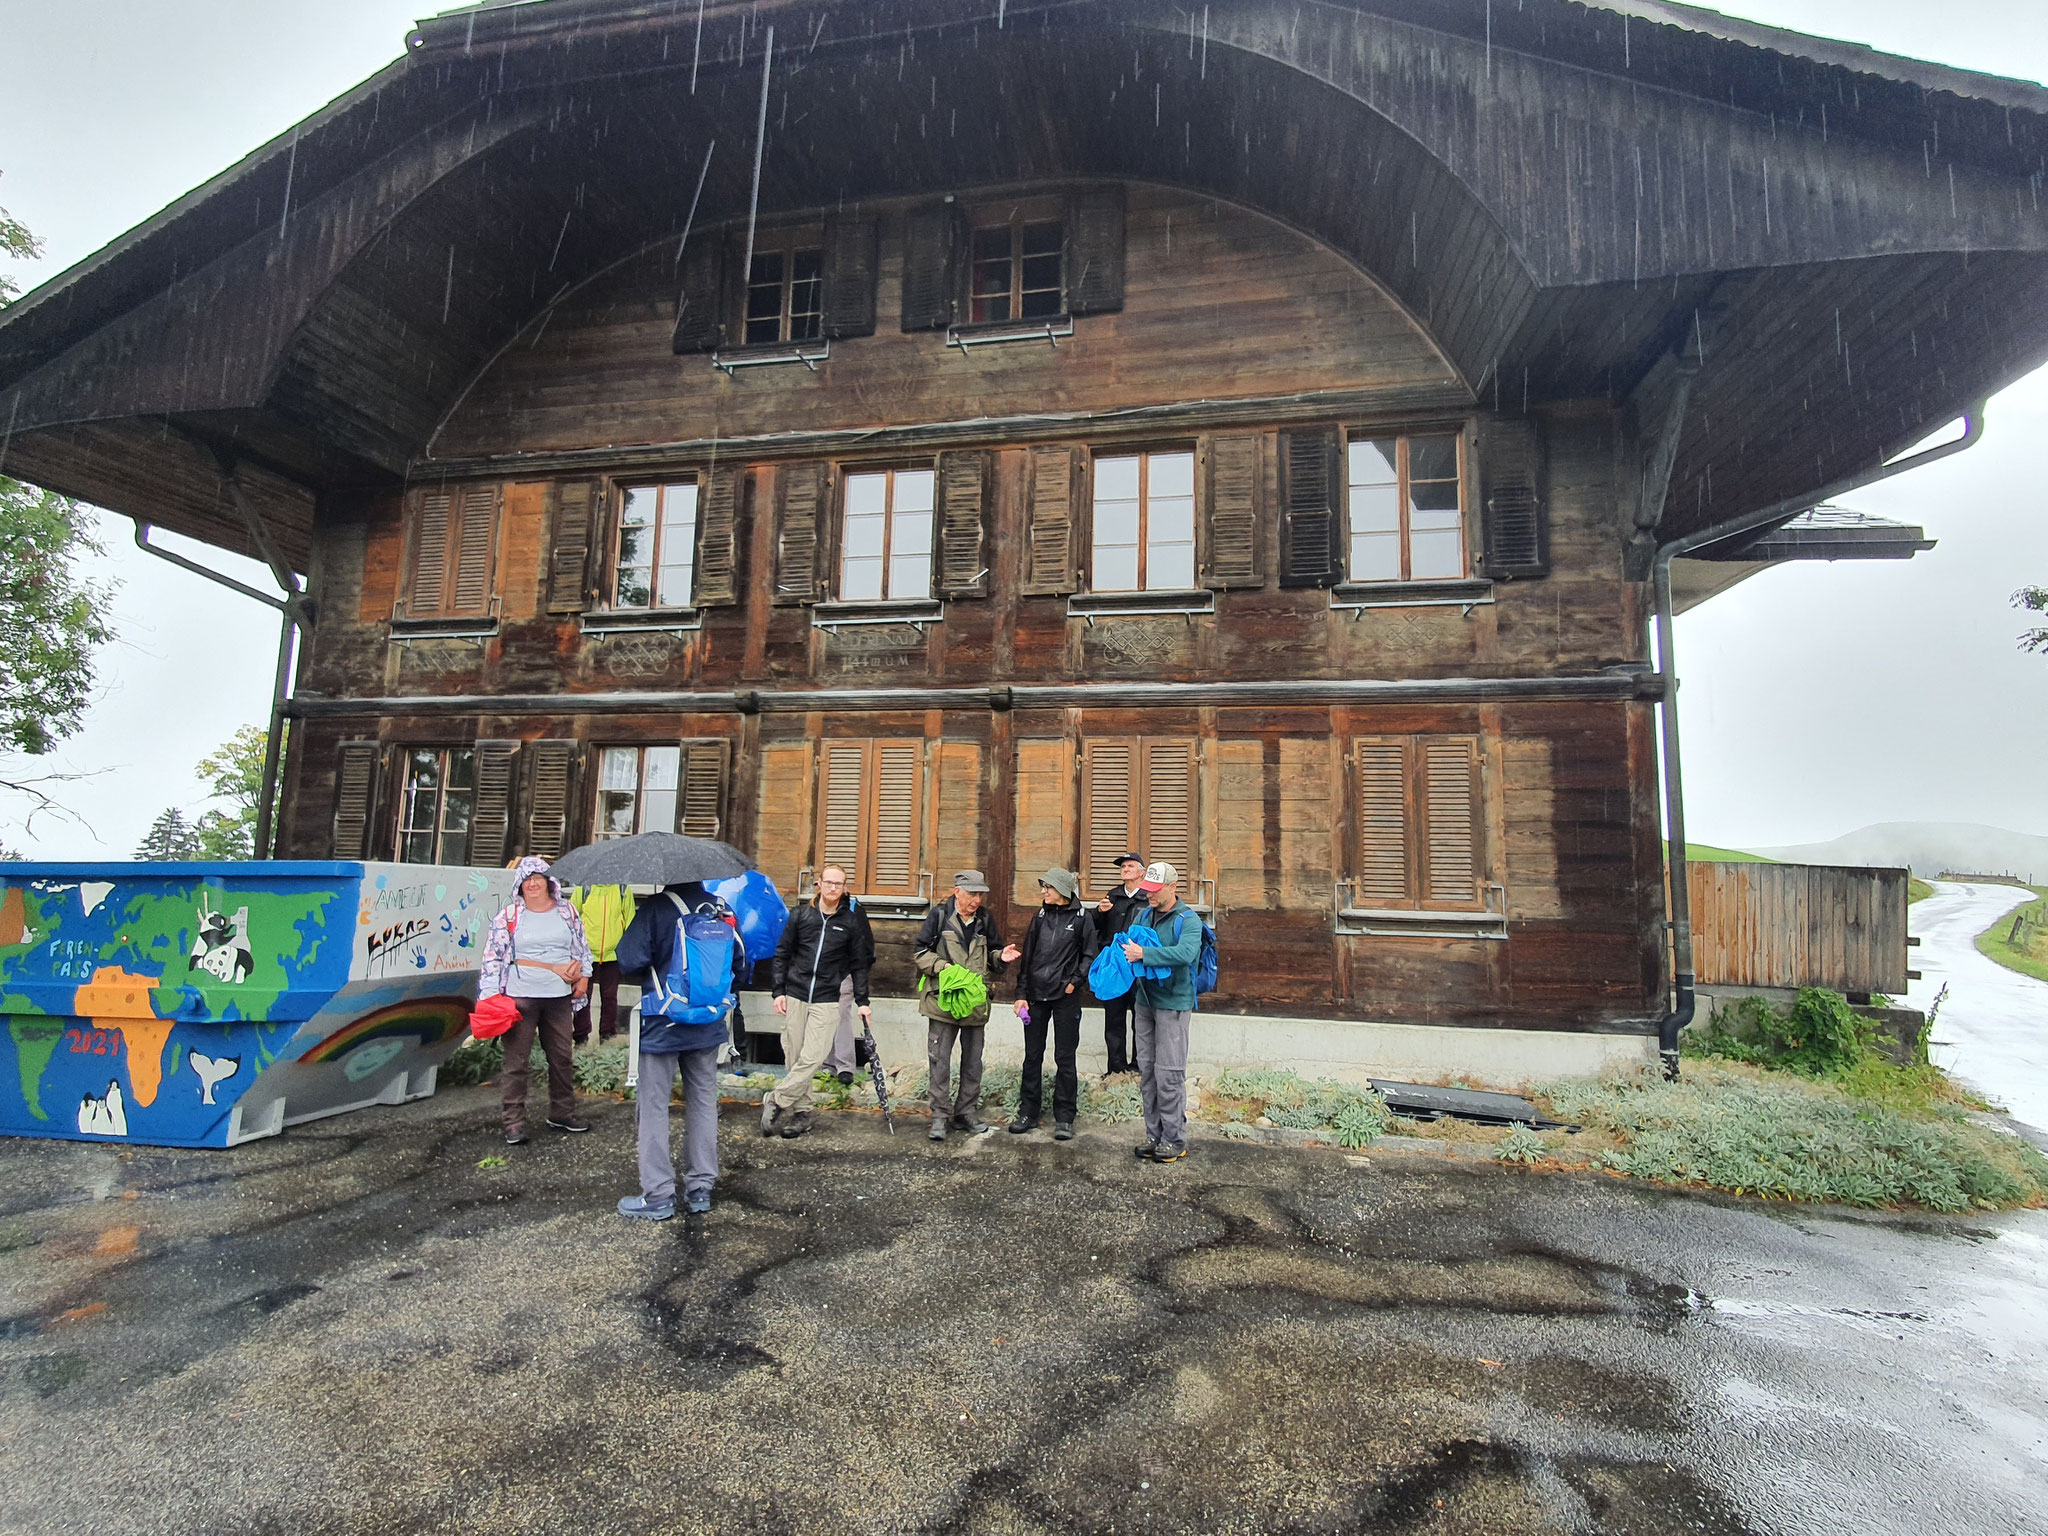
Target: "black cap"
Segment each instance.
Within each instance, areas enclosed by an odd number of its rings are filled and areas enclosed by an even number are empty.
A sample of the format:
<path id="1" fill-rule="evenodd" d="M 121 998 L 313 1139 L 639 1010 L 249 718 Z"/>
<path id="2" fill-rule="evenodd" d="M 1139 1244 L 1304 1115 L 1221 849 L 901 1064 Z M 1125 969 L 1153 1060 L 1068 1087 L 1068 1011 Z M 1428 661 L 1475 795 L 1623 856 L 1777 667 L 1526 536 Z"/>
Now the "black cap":
<path id="1" fill-rule="evenodd" d="M 1127 852 L 1119 858 L 1119 865 L 1134 862 L 1142 865 L 1147 862 L 1143 854 L 1138 852 Z"/>

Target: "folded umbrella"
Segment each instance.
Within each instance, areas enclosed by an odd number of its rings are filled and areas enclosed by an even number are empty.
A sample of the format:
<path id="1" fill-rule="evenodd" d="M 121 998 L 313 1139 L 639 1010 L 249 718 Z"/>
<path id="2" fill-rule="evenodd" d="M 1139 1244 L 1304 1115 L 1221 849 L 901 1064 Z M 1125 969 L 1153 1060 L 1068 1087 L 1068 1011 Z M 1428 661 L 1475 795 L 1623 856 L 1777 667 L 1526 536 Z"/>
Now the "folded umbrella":
<path id="1" fill-rule="evenodd" d="M 751 860 L 726 843 L 665 832 L 651 832 L 593 843 L 564 854 L 549 870 L 559 880 L 572 885 L 666 886 L 688 882 L 709 883 L 744 875 L 754 868 Z"/>

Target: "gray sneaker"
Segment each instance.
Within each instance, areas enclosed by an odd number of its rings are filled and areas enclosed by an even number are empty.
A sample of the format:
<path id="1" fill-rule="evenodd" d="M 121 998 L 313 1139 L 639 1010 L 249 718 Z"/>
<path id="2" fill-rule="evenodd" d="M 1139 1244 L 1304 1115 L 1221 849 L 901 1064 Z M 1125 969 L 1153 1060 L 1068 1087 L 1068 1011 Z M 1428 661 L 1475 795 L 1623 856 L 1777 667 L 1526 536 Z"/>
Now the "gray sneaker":
<path id="1" fill-rule="evenodd" d="M 645 1196 L 631 1196 L 620 1199 L 617 1208 L 621 1215 L 633 1219 L 651 1221 L 664 1221 L 672 1218 L 676 1211 L 672 1201 L 658 1203 L 649 1201 Z"/>
<path id="2" fill-rule="evenodd" d="M 761 1122 L 761 1134 L 765 1137 L 771 1137 L 778 1134 L 778 1123 L 782 1114 L 781 1107 L 772 1100 L 764 1098 Z"/>
<path id="3" fill-rule="evenodd" d="M 687 1195 L 684 1208 L 689 1214 L 698 1215 L 708 1213 L 712 1206 L 712 1194 L 707 1191 L 702 1193 Z"/>
<path id="4" fill-rule="evenodd" d="M 928 1136 L 931 1141 L 943 1142 L 947 1136 L 947 1124 L 944 1116 L 933 1116 Z"/>

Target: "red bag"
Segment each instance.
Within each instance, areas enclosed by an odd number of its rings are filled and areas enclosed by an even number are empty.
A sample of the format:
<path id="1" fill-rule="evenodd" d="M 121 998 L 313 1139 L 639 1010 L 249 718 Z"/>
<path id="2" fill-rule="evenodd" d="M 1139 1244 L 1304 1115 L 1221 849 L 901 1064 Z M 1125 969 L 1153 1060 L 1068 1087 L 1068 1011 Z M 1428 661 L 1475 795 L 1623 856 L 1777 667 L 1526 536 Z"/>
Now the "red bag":
<path id="1" fill-rule="evenodd" d="M 471 1035 L 480 1040 L 494 1038 L 508 1033 L 519 1020 L 519 1009 L 512 998 L 502 993 L 481 1000 L 470 1016 Z"/>

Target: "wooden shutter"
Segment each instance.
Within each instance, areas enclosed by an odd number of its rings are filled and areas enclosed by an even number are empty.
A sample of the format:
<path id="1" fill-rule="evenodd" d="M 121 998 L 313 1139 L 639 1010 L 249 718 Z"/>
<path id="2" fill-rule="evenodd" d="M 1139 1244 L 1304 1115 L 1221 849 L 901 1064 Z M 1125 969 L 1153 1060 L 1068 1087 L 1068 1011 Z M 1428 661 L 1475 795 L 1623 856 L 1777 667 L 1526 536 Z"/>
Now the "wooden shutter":
<path id="1" fill-rule="evenodd" d="M 1144 766 L 1142 800 L 1144 835 L 1142 851 L 1149 862 L 1165 861 L 1173 864 L 1181 877 L 1184 888 L 1192 894 L 1195 874 L 1197 795 L 1195 742 L 1182 740 L 1148 740 L 1142 743 Z"/>
<path id="2" fill-rule="evenodd" d="M 912 210 L 907 219 L 903 271 L 901 324 L 904 332 L 943 329 L 953 324 L 958 290 L 959 213 L 951 202 L 927 204 Z"/>
<path id="3" fill-rule="evenodd" d="M 1480 772 L 1475 738 L 1424 738 L 1419 742 L 1420 800 L 1423 816 L 1423 834 L 1419 839 L 1424 858 L 1421 885 L 1425 905 L 1470 908 L 1479 902 Z"/>
<path id="4" fill-rule="evenodd" d="M 569 823 L 577 746 L 572 740 L 544 740 L 533 743 L 528 750 L 527 809 L 523 853 L 553 859 L 567 849 L 570 831 Z"/>
<path id="5" fill-rule="evenodd" d="M 1221 588 L 1260 586 L 1263 582 L 1259 504 L 1260 465 L 1259 438 L 1252 434 L 1215 436 L 1209 443 L 1207 558 L 1208 585 Z"/>
<path id="6" fill-rule="evenodd" d="M 1284 587 L 1327 587 L 1342 579 L 1344 565 L 1338 499 L 1341 493 L 1340 460 L 1336 435 L 1326 432 L 1290 432 L 1282 435 L 1283 502 L 1282 565 L 1280 584 Z"/>
<path id="7" fill-rule="evenodd" d="M 1365 908 L 1399 908 L 1413 905 L 1411 844 L 1409 838 L 1409 782 L 1406 740 L 1399 738 L 1360 739 L 1356 744 L 1359 837 L 1355 887 L 1356 904 Z"/>
<path id="8" fill-rule="evenodd" d="M 1135 813 L 1138 799 L 1138 744 L 1129 740 L 1091 740 L 1083 742 L 1083 887 L 1091 893 L 1100 893 L 1120 884 L 1120 862 L 1122 854 L 1136 847 Z"/>
<path id="9" fill-rule="evenodd" d="M 920 808 L 924 745 L 921 741 L 882 742 L 873 743 L 873 827 L 866 894 L 911 896 L 917 894 L 921 821 Z"/>
<path id="10" fill-rule="evenodd" d="M 867 868 L 861 856 L 866 840 L 868 800 L 867 769 L 869 755 L 867 742 L 834 740 L 824 743 L 820 752 L 818 866 L 838 865 L 846 871 L 850 888 L 863 893 L 867 887 Z"/>
<path id="11" fill-rule="evenodd" d="M 780 504 L 774 602 L 782 604 L 815 602 L 819 595 L 821 537 L 825 499 L 827 466 L 817 461 L 783 465 L 778 474 L 778 491 Z"/>
<path id="12" fill-rule="evenodd" d="M 483 616 L 489 612 L 492 598 L 492 572 L 500 488 L 495 485 L 474 485 L 461 488 L 456 495 L 451 543 L 452 564 L 445 612 L 452 616 Z"/>
<path id="13" fill-rule="evenodd" d="M 878 257 L 878 225 L 873 218 L 839 218 L 828 220 L 825 231 L 825 335 L 834 340 L 872 335 L 876 329 Z"/>
<path id="14" fill-rule="evenodd" d="M 1067 594 L 1077 589 L 1075 547 L 1077 530 L 1075 486 L 1079 453 L 1069 446 L 1041 446 L 1030 449 L 1024 594 Z"/>
<path id="15" fill-rule="evenodd" d="M 1122 310 L 1124 303 L 1125 254 L 1125 202 L 1123 186 L 1117 184 L 1081 189 L 1070 198 L 1067 238 L 1067 310 L 1076 316 Z"/>
<path id="16" fill-rule="evenodd" d="M 962 451 L 940 454 L 938 478 L 941 501 L 939 524 L 940 552 L 940 588 L 947 597 L 980 597 L 988 594 L 985 524 L 990 455 L 982 451 Z"/>
<path id="17" fill-rule="evenodd" d="M 715 839 L 723 838 L 730 746 L 724 739 L 683 742 L 681 755 L 680 816 L 679 831 L 688 836 Z"/>
<path id="18" fill-rule="evenodd" d="M 1543 576 L 1549 571 L 1547 502 L 1543 493 L 1541 444 L 1534 423 L 1526 419 L 1492 420 L 1481 430 L 1479 446 L 1483 553 L 1486 574 L 1497 579 Z"/>
<path id="19" fill-rule="evenodd" d="M 755 857 L 759 869 L 791 896 L 798 888 L 801 868 L 808 862 L 812 821 L 809 792 L 812 749 L 809 741 L 783 741 L 764 744 L 761 750 L 755 820 Z"/>
<path id="20" fill-rule="evenodd" d="M 337 754 L 336 795 L 332 831 L 332 858 L 358 861 L 367 857 L 370 820 L 374 804 L 377 772 L 381 751 L 376 742 L 354 741 L 342 743 Z"/>
<path id="21" fill-rule="evenodd" d="M 510 830 L 514 761 L 520 745 L 517 740 L 484 740 L 476 742 L 474 761 L 474 798 L 471 822 L 468 864 L 480 867 L 500 867 L 505 863 Z"/>
<path id="22" fill-rule="evenodd" d="M 453 496 L 447 486 L 413 491 L 411 498 L 411 520 L 412 551 L 408 579 L 405 612 L 408 617 L 432 616 L 441 612 L 447 573 L 448 542 Z"/>
<path id="23" fill-rule="evenodd" d="M 698 607 L 734 604 L 738 599 L 737 570 L 737 527 L 741 484 L 745 471 L 740 466 L 724 465 L 712 468 L 702 477 L 699 510 L 699 529 L 694 601 Z"/>
<path id="24" fill-rule="evenodd" d="M 683 256 L 681 291 L 673 336 L 673 349 L 676 354 L 699 353 L 714 350 L 724 343 L 726 324 L 726 300 L 724 240 L 716 231 L 698 235 Z"/>
<path id="25" fill-rule="evenodd" d="M 1029 739 L 1016 743 L 1016 800 L 1013 850 L 1014 900 L 1026 907 L 1037 901 L 1037 878 L 1048 866 L 1066 866 L 1072 857 L 1074 765 L 1072 745 L 1064 739 Z M 1084 874 L 1083 886 L 1092 884 Z"/>
<path id="26" fill-rule="evenodd" d="M 593 536 L 598 524 L 603 492 L 602 482 L 592 480 L 558 482 L 551 487 L 550 547 L 547 604 L 549 613 L 579 613 L 590 605 Z"/>

